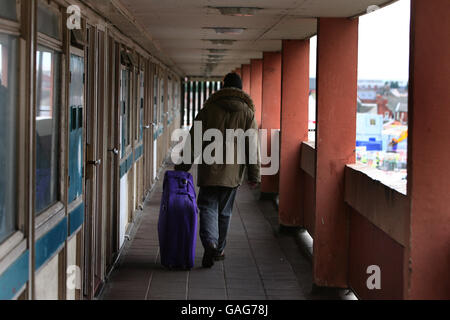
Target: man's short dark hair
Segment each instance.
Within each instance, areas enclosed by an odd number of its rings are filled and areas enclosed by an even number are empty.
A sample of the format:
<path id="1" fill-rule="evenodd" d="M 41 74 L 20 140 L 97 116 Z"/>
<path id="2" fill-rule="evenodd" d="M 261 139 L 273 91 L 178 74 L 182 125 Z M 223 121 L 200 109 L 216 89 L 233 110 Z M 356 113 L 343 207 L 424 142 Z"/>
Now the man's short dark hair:
<path id="1" fill-rule="evenodd" d="M 225 77 L 224 82 L 224 88 L 237 88 L 242 90 L 243 87 L 241 77 L 236 73 L 230 73 Z"/>

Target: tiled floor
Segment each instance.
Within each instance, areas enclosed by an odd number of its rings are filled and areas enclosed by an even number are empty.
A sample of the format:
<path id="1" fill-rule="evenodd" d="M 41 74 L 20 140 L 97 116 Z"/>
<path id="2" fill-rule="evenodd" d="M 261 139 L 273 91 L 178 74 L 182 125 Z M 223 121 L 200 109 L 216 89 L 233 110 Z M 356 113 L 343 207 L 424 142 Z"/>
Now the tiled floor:
<path id="1" fill-rule="evenodd" d="M 256 193 L 245 186 L 241 188 L 237 197 L 230 230 L 225 261 L 217 263 L 212 269 L 201 269 L 203 250 L 198 239 L 197 244 L 196 267 L 190 271 L 168 271 L 159 264 L 159 249 L 157 227 L 159 204 L 162 194 L 162 181 L 160 181 L 155 191 L 146 202 L 137 230 L 131 242 L 127 244 L 119 264 L 112 274 L 100 299 L 123 300 L 129 299 L 136 300 L 250 300 L 269 300 L 339 299 L 346 298 L 342 291 L 325 296 L 321 294 L 311 295 L 312 283 L 311 264 L 302 254 L 294 238 L 290 236 L 284 236 L 277 233 L 277 212 L 271 201 L 260 201 Z"/>

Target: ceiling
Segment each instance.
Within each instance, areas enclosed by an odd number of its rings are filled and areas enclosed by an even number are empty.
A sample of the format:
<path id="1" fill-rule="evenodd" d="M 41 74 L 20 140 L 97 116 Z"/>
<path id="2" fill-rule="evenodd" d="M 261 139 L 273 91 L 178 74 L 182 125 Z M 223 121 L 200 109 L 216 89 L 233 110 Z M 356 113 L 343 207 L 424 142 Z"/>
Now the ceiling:
<path id="1" fill-rule="evenodd" d="M 366 13 L 369 6 L 374 5 L 383 6 L 393 1 L 391 0 L 239 0 L 120 0 L 121 3 L 151 38 L 155 46 L 160 50 L 162 54 L 168 57 L 173 65 L 185 75 L 190 76 L 221 76 L 243 64 L 249 63 L 251 59 L 261 58 L 264 51 L 281 51 L 281 39 L 304 39 L 315 35 L 317 31 L 317 17 L 353 17 Z M 258 8 L 252 16 L 237 16 L 223 15 L 216 7 L 235 7 Z M 242 34 L 220 34 L 216 32 L 215 27 L 230 28 L 242 28 Z M 217 43 L 209 40 L 234 40 L 226 44 Z"/>

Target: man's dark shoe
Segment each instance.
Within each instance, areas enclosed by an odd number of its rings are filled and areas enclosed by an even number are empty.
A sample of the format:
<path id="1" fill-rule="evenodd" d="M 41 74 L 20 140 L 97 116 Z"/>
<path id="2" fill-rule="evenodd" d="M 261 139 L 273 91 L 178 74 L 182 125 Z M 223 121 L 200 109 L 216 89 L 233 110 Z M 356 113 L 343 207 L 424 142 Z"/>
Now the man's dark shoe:
<path id="1" fill-rule="evenodd" d="M 203 257 L 202 266 L 205 268 L 211 268 L 214 264 L 214 258 L 216 254 L 217 250 L 217 246 L 214 244 L 210 244 L 209 246 L 205 248 L 204 256 Z"/>
<path id="2" fill-rule="evenodd" d="M 224 261 L 225 259 L 225 253 L 223 252 L 216 251 L 214 258 L 215 261 Z"/>

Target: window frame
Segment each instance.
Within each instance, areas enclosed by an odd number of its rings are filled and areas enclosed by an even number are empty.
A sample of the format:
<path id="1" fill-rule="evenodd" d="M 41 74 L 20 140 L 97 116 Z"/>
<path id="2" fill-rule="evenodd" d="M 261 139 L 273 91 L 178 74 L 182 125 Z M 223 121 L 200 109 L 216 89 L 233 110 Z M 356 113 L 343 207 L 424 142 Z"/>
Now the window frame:
<path id="1" fill-rule="evenodd" d="M 159 84 L 158 67 L 156 66 L 154 67 L 153 80 L 153 88 L 152 92 L 153 92 L 152 102 L 153 108 L 153 112 L 152 116 L 155 127 L 159 125 L 159 111 L 160 113 L 159 104 Z"/>
<path id="2" fill-rule="evenodd" d="M 62 45 L 64 37 L 64 28 L 62 8 L 60 4 L 54 1 L 51 1 L 37 0 L 36 7 L 36 31 L 38 35 L 38 41 L 40 40 L 39 38 L 44 39 L 53 43 Z M 41 3 L 44 6 L 49 10 L 51 10 L 55 13 L 59 15 L 59 39 L 53 38 L 53 37 L 40 32 L 39 33 L 38 26 L 38 8 Z"/>
<path id="3" fill-rule="evenodd" d="M 154 64 L 153 81 L 153 109 L 153 137 L 154 141 L 158 140 L 162 126 L 160 121 L 161 115 L 160 116 L 161 109 L 160 104 L 161 106 L 160 89 L 160 77 L 161 71 L 160 67 L 156 64 Z"/>
<path id="4" fill-rule="evenodd" d="M 81 119 L 82 135 L 82 154 L 84 159 L 86 152 L 86 139 L 85 134 L 86 128 L 85 115 L 87 108 L 86 102 L 87 96 L 86 87 L 86 83 L 84 83 L 83 88 L 83 104 L 82 109 L 82 119 L 79 118 L 80 114 L 78 113 L 75 121 L 80 125 L 80 121 Z M 70 44 L 70 48 L 68 52 L 68 72 L 70 78 L 71 76 L 71 61 L 72 55 L 83 59 L 84 67 L 84 77 L 86 80 L 86 69 L 87 65 L 86 58 L 86 51 L 75 46 Z M 68 201 L 68 205 L 70 208 L 70 204 L 77 202 L 77 200 L 83 197 L 85 190 L 84 179 L 86 166 L 83 160 L 82 171 L 83 179 L 81 195 L 77 199 L 72 202 Z M 71 93 L 70 88 L 71 82 L 69 79 L 67 89 L 67 106 L 63 107 L 68 110 L 70 109 L 70 97 Z M 72 114 L 67 114 L 67 124 L 68 129 L 67 134 L 67 141 L 71 140 L 70 139 L 70 133 L 72 132 L 72 128 L 69 125 L 69 118 L 72 117 Z M 82 32 L 85 36 L 86 29 L 83 23 L 82 26 Z M 67 193 L 67 197 L 69 200 L 69 183 L 68 181 Z M 68 147 L 67 152 L 68 157 L 70 157 L 70 149 Z M 69 169 L 70 161 L 69 159 L 67 165 L 67 169 Z M 68 173 L 68 180 L 70 177 Z"/>
<path id="5" fill-rule="evenodd" d="M 21 1 L 23 0 L 15 0 L 16 4 L 16 16 L 17 20 L 12 20 L 5 18 L 1 18 L 0 16 L 0 26 L 5 27 L 5 26 L 9 26 L 13 28 L 18 27 L 20 28 L 21 22 Z"/>
<path id="6" fill-rule="evenodd" d="M 131 101 L 130 97 L 131 89 L 130 83 L 132 79 L 131 76 L 135 73 L 131 69 L 131 67 L 124 64 L 120 62 L 120 93 L 119 97 L 120 107 L 119 119 L 120 129 L 119 127 L 120 133 L 120 146 L 121 150 L 120 151 L 121 159 L 124 159 L 128 157 L 132 150 L 132 140 L 133 142 L 132 133 L 132 128 L 130 119 L 132 115 L 131 111 Z M 123 141 L 122 133 L 123 131 L 123 124 L 121 119 L 123 119 L 122 101 L 123 88 L 122 90 L 123 76 L 123 71 L 127 71 L 128 78 L 127 99 L 128 101 L 126 113 L 127 117 L 127 126 L 126 130 L 127 136 L 127 144 L 123 145 L 122 141 Z"/>
<path id="7" fill-rule="evenodd" d="M 16 1 L 17 21 L 0 18 L 0 33 L 4 35 L 16 37 L 16 58 L 17 64 L 16 85 L 17 87 L 16 92 L 17 98 L 16 105 L 17 109 L 16 118 L 16 127 L 23 128 L 26 124 L 26 117 L 23 116 L 27 110 L 25 104 L 25 99 L 20 92 L 22 89 L 20 84 L 24 82 L 26 76 L 23 71 L 25 68 L 24 54 L 25 50 L 25 46 L 22 39 L 20 9 L 21 5 L 20 1 Z M 11 259 L 11 256 L 16 256 L 15 252 L 21 253 L 25 251 L 24 244 L 26 244 L 25 233 L 25 222 L 26 218 L 25 213 L 20 208 L 21 199 L 26 195 L 24 181 L 19 178 L 15 186 L 17 196 L 15 200 L 16 209 L 15 218 L 15 230 L 2 241 L 0 243 L 0 274 L 16 259 Z M 18 145 L 15 152 L 16 160 L 19 164 L 16 169 L 18 175 L 23 169 L 19 161 L 26 153 L 27 139 L 24 134 L 16 134 L 16 142 Z"/>
<path id="8" fill-rule="evenodd" d="M 164 128 L 165 110 L 166 98 L 165 91 L 165 83 L 166 83 L 164 75 L 161 72 L 158 78 L 158 88 L 159 98 L 158 96 L 159 102 L 159 115 L 158 122 L 160 126 L 160 127 Z"/>
<path id="9" fill-rule="evenodd" d="M 145 61 L 142 57 L 141 61 L 141 65 L 138 71 L 138 97 L 137 103 L 138 101 L 137 112 L 138 116 L 137 121 L 137 141 L 138 143 L 142 142 L 144 137 L 145 115 L 145 92 L 146 78 L 145 65 Z"/>
<path id="10" fill-rule="evenodd" d="M 64 91 L 66 81 L 65 76 L 66 72 L 65 57 L 65 52 L 63 44 L 63 40 L 59 40 L 44 34 L 36 31 L 37 35 L 35 57 L 40 47 L 50 50 L 59 55 L 58 75 L 57 75 L 60 88 L 59 93 L 56 97 L 59 101 L 59 108 L 57 116 L 58 128 L 57 132 L 59 136 L 57 145 L 58 161 L 58 174 L 57 201 L 39 213 L 36 212 L 35 203 L 33 207 L 33 212 L 35 219 L 36 238 L 39 230 L 46 229 L 48 225 L 54 224 L 53 220 L 58 218 L 65 209 L 64 203 L 65 191 L 65 175 L 62 169 L 65 164 L 65 157 L 63 145 L 65 136 L 65 130 Z M 62 22 L 63 18 L 62 7 L 58 4 L 54 2 L 46 3 L 41 0 L 37 0 L 48 6 L 52 7 L 59 12 L 60 30 L 60 37 L 63 39 Z M 34 124 L 34 128 L 36 131 L 36 117 L 37 111 L 35 108 L 33 120 Z M 33 187 L 34 197 L 36 193 L 36 179 L 35 177 Z M 37 85 L 36 80 L 37 72 L 35 71 L 35 86 Z M 37 109 L 37 100 L 34 106 Z M 33 173 L 36 178 L 36 169 Z M 34 167 L 36 164 L 36 159 L 34 159 Z M 36 144 L 34 148 L 36 153 Z M 36 20 L 38 19 L 36 12 Z"/>
<path id="11" fill-rule="evenodd" d="M 173 81 L 170 75 L 167 78 L 167 85 L 166 83 L 167 88 L 166 92 L 167 94 L 167 106 L 165 114 L 166 114 L 166 119 L 165 123 L 168 125 L 170 125 L 172 115 L 173 101 Z"/>
<path id="12" fill-rule="evenodd" d="M 140 132 L 139 125 L 140 113 L 139 115 L 140 109 L 140 102 L 139 104 L 140 98 L 139 99 L 140 93 L 140 72 L 141 70 L 139 65 L 138 65 L 133 68 L 133 120 L 134 120 L 132 125 L 133 131 L 133 145 L 136 147 L 139 142 L 139 138 Z"/>

